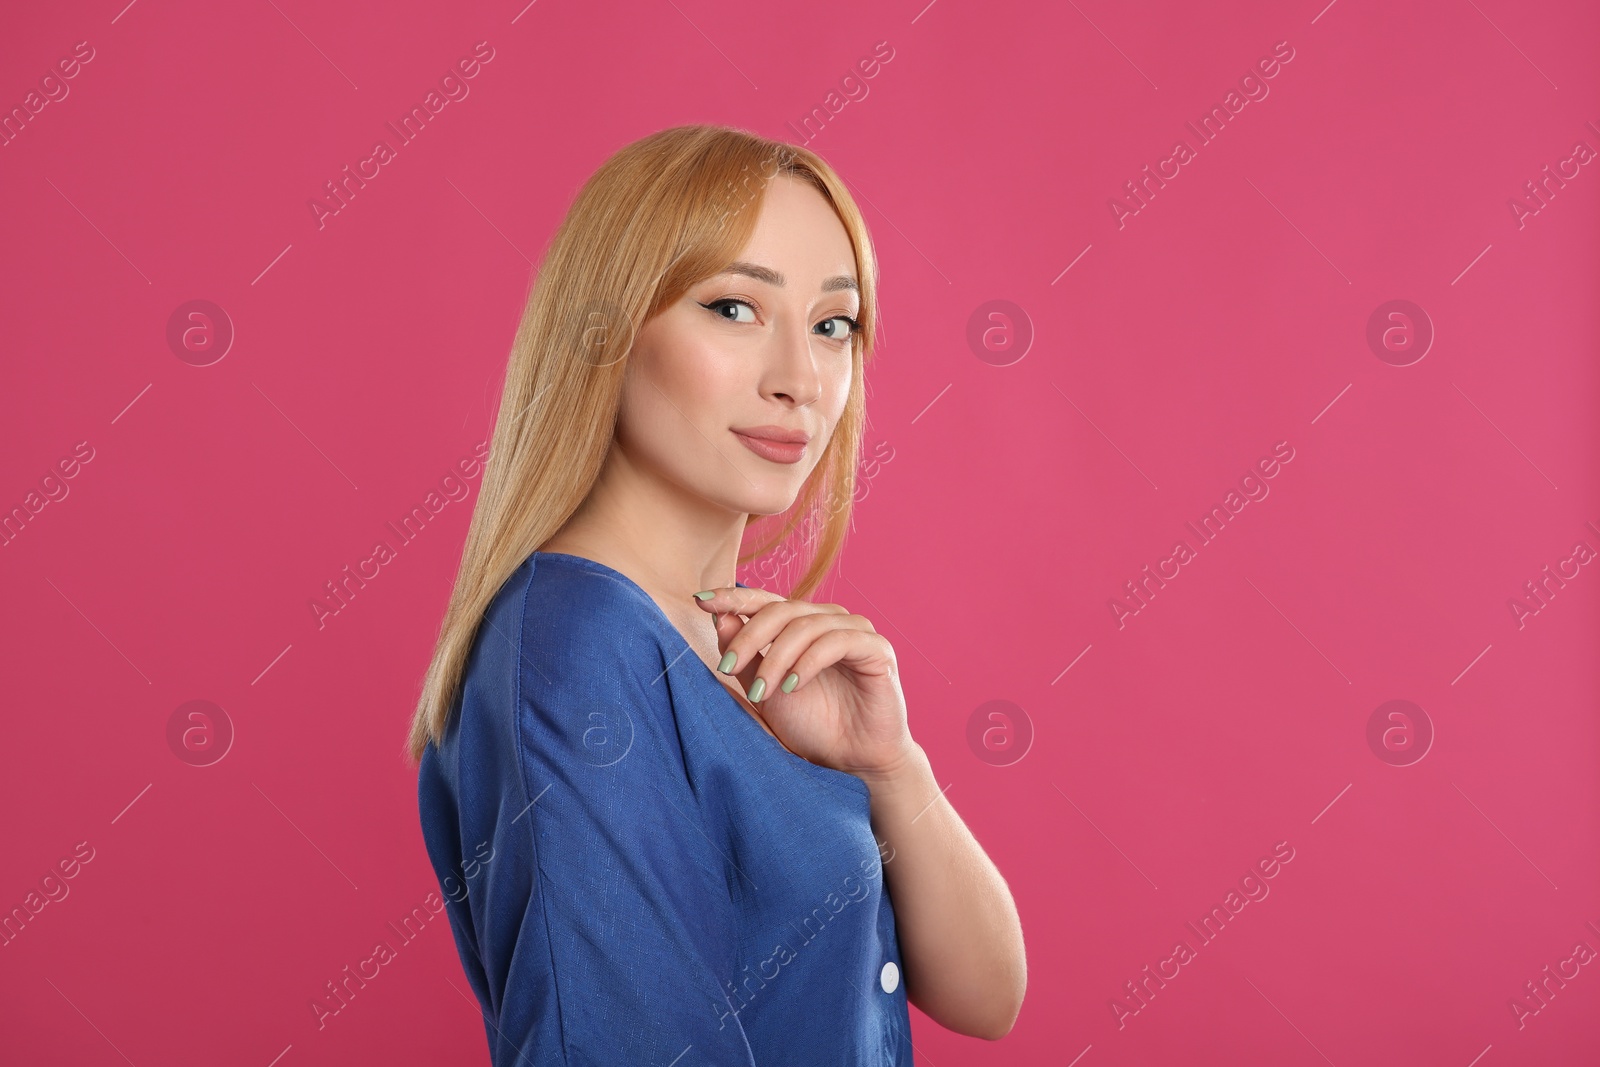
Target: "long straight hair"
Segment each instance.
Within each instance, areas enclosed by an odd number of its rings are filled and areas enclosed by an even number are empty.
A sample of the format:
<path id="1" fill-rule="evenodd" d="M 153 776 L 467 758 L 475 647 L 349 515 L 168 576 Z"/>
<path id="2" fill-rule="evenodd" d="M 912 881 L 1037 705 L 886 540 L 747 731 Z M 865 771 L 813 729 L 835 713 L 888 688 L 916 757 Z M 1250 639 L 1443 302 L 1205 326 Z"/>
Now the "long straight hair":
<path id="1" fill-rule="evenodd" d="M 781 175 L 808 181 L 830 202 L 853 245 L 861 302 L 852 350 L 853 371 L 846 405 L 823 455 L 794 502 L 739 561 L 758 558 L 802 530 L 804 572 L 787 595 L 794 600 L 811 594 L 830 570 L 848 530 L 865 421 L 863 376 L 877 327 L 876 260 L 864 220 L 842 181 L 827 163 L 807 149 L 727 127 L 699 124 L 668 128 L 626 145 L 609 158 L 584 184 L 559 227 L 542 261 L 514 338 L 479 497 L 475 502 L 460 564 L 404 750 L 413 762 L 420 760 L 428 742 L 441 743 L 459 690 L 466 662 L 488 606 L 511 575 L 563 525 L 589 495 L 613 442 L 626 365 L 634 338 L 645 322 L 736 259 L 752 235 L 769 182 Z"/>

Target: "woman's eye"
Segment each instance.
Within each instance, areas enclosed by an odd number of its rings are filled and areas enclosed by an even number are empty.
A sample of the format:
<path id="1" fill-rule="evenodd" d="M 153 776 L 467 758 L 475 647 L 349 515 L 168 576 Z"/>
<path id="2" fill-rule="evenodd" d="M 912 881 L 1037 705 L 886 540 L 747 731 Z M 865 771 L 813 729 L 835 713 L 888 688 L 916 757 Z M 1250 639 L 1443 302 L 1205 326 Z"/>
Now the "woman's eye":
<path id="1" fill-rule="evenodd" d="M 726 321 L 746 324 L 755 322 L 756 309 L 750 302 L 739 298 L 723 298 L 700 305 Z M 818 324 L 816 329 L 831 340 L 849 341 L 860 328 L 859 321 L 841 314 Z M 750 313 L 748 318 L 740 318 L 740 310 Z"/>
<path id="2" fill-rule="evenodd" d="M 848 316 L 836 316 L 818 324 L 818 329 L 820 330 L 830 326 L 830 324 L 845 324 L 841 326 L 834 326 L 834 332 L 826 335 L 831 339 L 838 340 L 850 340 L 860 328 L 859 322 Z M 847 334 L 841 332 L 846 325 L 851 331 Z"/>
<path id="3" fill-rule="evenodd" d="M 724 298 L 700 305 L 731 322 L 754 322 L 754 308 L 748 302 L 733 298 Z M 750 312 L 752 317 L 748 319 L 740 319 L 736 309 L 731 317 L 723 311 L 728 308 L 743 309 Z"/>

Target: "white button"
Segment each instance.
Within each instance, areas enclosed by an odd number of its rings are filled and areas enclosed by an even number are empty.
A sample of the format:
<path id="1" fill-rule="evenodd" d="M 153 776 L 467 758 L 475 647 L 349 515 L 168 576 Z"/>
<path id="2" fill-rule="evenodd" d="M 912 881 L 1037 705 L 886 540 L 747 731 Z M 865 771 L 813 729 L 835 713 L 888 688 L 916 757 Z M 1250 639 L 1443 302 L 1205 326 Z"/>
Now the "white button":
<path id="1" fill-rule="evenodd" d="M 880 976 L 880 984 L 885 993 L 893 993 L 899 984 L 899 970 L 895 962 L 891 961 L 884 964 Z"/>

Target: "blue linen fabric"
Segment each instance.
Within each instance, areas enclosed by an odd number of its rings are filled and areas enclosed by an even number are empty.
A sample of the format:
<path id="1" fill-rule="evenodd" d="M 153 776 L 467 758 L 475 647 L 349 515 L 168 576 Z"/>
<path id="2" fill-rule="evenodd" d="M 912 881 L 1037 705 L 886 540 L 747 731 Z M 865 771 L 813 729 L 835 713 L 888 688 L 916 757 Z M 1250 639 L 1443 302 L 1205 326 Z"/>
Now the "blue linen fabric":
<path id="1" fill-rule="evenodd" d="M 481 1007 L 493 1067 L 615 1067 L 619 1065 L 758 1067 L 914 1064 L 893 910 L 869 816 L 870 788 L 857 776 L 809 762 L 783 748 L 728 691 L 644 590 L 615 569 L 580 556 L 543 551 L 532 553 L 497 593 L 476 636 L 443 743 L 422 757 L 417 794 L 426 849 L 441 885 L 458 954 Z"/>

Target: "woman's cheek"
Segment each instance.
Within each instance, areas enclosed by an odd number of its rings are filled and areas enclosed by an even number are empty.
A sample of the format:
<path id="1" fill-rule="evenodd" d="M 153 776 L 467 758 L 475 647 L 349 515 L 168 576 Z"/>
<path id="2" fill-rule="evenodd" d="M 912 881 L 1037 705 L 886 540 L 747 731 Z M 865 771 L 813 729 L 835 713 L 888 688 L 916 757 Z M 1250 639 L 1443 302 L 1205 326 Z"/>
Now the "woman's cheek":
<path id="1" fill-rule="evenodd" d="M 847 402 L 853 374 L 853 365 L 847 360 L 840 369 L 836 371 L 829 381 L 825 391 L 826 402 L 824 406 L 830 428 L 841 418 Z"/>

